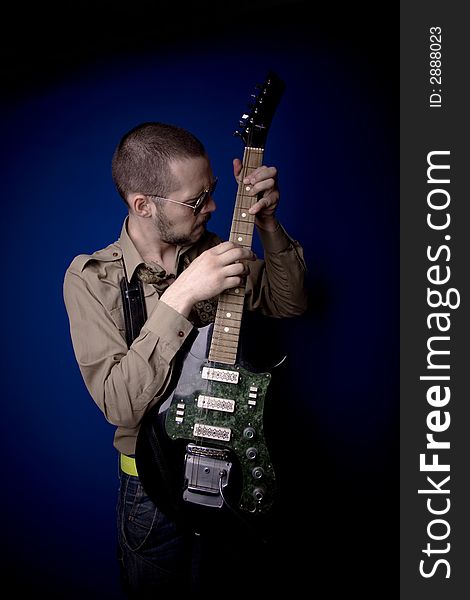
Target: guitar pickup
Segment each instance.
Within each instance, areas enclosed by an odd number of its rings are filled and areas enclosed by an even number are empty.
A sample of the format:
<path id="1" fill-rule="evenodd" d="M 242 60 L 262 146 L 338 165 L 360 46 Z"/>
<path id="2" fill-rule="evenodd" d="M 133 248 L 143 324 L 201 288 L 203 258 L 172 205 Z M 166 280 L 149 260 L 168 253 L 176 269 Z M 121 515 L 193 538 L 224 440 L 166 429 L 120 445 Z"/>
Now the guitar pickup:
<path id="1" fill-rule="evenodd" d="M 203 367 L 202 372 L 202 378 L 208 380 L 224 382 L 225 383 L 238 384 L 239 378 L 239 371 L 234 371 L 209 367 Z"/>
<path id="2" fill-rule="evenodd" d="M 197 407 L 201 408 L 233 413 L 235 409 L 235 401 L 230 399 L 219 398 L 205 395 L 199 395 L 197 403 Z"/>
<path id="3" fill-rule="evenodd" d="M 200 437 L 204 437 L 209 439 L 213 439 L 226 442 L 230 441 L 231 433 L 231 429 L 226 427 L 214 426 L 202 423 L 195 423 L 193 429 L 193 436 L 196 438 Z"/>

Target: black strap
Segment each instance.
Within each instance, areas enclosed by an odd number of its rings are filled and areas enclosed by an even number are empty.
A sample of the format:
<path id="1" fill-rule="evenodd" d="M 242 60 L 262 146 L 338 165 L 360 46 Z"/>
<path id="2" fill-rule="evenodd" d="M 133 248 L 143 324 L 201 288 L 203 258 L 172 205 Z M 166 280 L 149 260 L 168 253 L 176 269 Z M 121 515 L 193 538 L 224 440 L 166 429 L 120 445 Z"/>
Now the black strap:
<path id="1" fill-rule="evenodd" d="M 141 329 L 147 318 L 147 314 L 142 282 L 134 275 L 129 283 L 125 274 L 120 283 L 122 298 L 124 313 L 126 336 L 126 342 L 129 348 L 140 333 Z"/>

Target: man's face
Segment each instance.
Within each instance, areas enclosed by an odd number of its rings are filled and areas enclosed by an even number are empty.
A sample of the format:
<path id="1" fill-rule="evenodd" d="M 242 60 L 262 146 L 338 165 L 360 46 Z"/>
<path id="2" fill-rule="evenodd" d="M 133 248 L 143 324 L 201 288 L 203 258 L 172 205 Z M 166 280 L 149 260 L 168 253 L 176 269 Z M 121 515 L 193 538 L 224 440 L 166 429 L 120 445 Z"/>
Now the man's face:
<path id="1" fill-rule="evenodd" d="M 211 214 L 216 208 L 214 200 L 210 196 L 199 212 L 195 215 L 192 207 L 158 199 L 155 200 L 154 223 L 162 240 L 168 244 L 186 245 L 196 242 L 203 234 Z M 204 190 L 209 188 L 214 180 L 214 178 L 210 164 L 206 156 L 173 161 L 169 164 L 174 178 L 175 184 L 173 191 L 167 195 L 167 199 L 184 203 L 194 201 Z"/>

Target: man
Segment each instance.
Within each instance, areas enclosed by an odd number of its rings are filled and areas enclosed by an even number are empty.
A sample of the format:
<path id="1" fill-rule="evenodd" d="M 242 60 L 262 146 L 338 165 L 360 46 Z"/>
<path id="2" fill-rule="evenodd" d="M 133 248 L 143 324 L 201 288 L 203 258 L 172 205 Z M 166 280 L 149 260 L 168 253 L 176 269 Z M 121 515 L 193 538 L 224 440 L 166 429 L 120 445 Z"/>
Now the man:
<path id="1" fill-rule="evenodd" d="M 194 327 L 213 321 L 218 295 L 225 290 L 246 284 L 245 308 L 278 318 L 301 314 L 307 305 L 304 286 L 305 266 L 301 246 L 289 237 L 278 221 L 275 214 L 279 199 L 276 168 L 264 166 L 255 169 L 243 182 L 254 201 L 251 209 L 265 252 L 265 260 L 257 259 L 251 250 L 221 239 L 206 229 L 206 224 L 216 207 L 213 195 L 216 183 L 206 151 L 200 141 L 184 129 L 161 123 L 143 123 L 125 134 L 116 148 L 112 163 L 113 180 L 129 211 L 118 241 L 91 255 L 77 255 L 67 270 L 64 282 L 64 296 L 76 358 L 88 390 L 108 421 L 116 426 L 114 445 L 120 454 L 121 476 L 118 511 L 119 545 L 125 583 L 132 597 L 152 597 L 153 592 L 184 585 L 188 564 L 200 558 L 190 555 L 195 542 L 156 508 L 141 486 L 133 457 L 140 422 L 146 411 L 163 397 L 168 386 L 178 353 Z M 137 277 L 142 283 L 148 319 L 128 348 L 121 288 L 123 277 L 129 282 Z M 237 181 L 243 171 L 241 161 L 235 158 L 232 168 Z M 195 587 L 199 571 L 193 568 L 191 577 Z"/>

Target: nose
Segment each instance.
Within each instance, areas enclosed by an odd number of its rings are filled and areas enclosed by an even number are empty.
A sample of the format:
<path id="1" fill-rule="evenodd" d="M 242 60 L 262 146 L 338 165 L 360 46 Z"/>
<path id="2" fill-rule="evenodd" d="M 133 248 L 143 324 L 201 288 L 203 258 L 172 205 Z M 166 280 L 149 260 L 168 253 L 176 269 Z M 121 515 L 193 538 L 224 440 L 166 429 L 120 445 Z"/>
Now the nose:
<path id="1" fill-rule="evenodd" d="M 211 195 L 204 205 L 201 210 L 201 213 L 207 213 L 207 212 L 211 213 L 215 211 L 217 207 L 215 202 L 212 196 Z"/>

